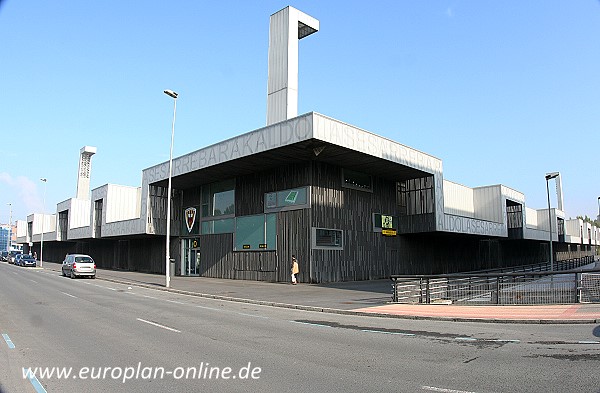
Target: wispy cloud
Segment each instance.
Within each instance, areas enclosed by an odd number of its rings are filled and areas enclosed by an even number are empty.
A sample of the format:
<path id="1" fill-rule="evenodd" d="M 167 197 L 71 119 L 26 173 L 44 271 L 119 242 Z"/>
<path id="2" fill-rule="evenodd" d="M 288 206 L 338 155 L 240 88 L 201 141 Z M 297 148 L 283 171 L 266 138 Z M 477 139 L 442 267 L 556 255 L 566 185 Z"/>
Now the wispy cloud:
<path id="1" fill-rule="evenodd" d="M 36 183 L 27 177 L 21 176 L 14 177 L 5 172 L 0 172 L 0 183 L 2 183 L 8 187 L 9 191 L 26 209 L 27 213 L 40 212 L 43 210 L 43 202 L 38 192 Z"/>
<path id="2" fill-rule="evenodd" d="M 446 13 L 449 18 L 453 18 L 454 17 L 454 13 L 452 8 L 450 7 L 448 7 L 446 11 Z"/>

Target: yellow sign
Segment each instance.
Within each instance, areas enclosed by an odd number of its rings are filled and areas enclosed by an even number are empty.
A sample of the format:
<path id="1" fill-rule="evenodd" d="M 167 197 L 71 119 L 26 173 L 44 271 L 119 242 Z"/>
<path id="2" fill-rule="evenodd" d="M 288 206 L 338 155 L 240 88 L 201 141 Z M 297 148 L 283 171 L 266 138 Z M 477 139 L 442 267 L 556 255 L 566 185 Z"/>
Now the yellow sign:
<path id="1" fill-rule="evenodd" d="M 382 235 L 387 236 L 395 236 L 397 235 L 397 231 L 396 230 L 388 229 L 382 229 Z"/>

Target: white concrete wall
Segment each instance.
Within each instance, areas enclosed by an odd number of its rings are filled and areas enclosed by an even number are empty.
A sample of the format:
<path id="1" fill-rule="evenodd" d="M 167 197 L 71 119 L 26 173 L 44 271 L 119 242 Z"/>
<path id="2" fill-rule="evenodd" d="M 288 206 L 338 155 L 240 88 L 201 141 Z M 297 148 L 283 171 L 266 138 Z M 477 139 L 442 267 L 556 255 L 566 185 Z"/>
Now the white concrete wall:
<path id="1" fill-rule="evenodd" d="M 443 185 L 444 201 L 444 212 L 447 214 L 473 218 L 475 217 L 475 209 L 473 201 L 473 189 L 444 179 Z"/>
<path id="2" fill-rule="evenodd" d="M 90 217 L 91 207 L 91 201 L 72 198 L 71 203 L 69 214 L 69 229 L 75 229 L 90 226 L 91 221 Z"/>
<path id="3" fill-rule="evenodd" d="M 109 183 L 107 191 L 106 200 L 104 201 L 105 219 L 104 223 L 128 220 L 140 218 L 141 194 L 141 187 L 133 187 L 110 184 Z"/>
<path id="4" fill-rule="evenodd" d="M 478 187 L 473 189 L 473 202 L 475 215 L 473 216 L 478 219 L 500 223 L 505 223 L 505 218 L 503 214 L 503 206 L 505 202 L 502 197 L 501 189 L 501 185 L 494 185 L 492 186 Z"/>
<path id="5" fill-rule="evenodd" d="M 21 243 L 21 244 L 29 242 L 29 240 L 27 236 L 27 221 L 25 220 L 16 220 L 15 224 L 17 228 L 17 240 L 16 238 L 17 243 Z"/>

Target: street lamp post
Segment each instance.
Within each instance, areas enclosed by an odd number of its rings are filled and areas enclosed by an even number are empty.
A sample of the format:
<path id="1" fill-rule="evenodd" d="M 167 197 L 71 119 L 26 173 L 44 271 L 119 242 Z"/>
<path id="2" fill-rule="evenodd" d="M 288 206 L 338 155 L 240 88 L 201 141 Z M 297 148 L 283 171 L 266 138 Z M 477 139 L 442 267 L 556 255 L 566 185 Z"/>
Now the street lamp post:
<path id="1" fill-rule="evenodd" d="M 40 267 L 43 267 L 43 249 L 44 233 L 45 227 L 44 229 L 45 219 L 45 206 L 46 188 L 47 180 L 48 179 L 44 178 L 39 179 L 44 183 L 44 191 L 43 202 L 42 223 L 41 239 L 40 254 Z"/>
<path id="2" fill-rule="evenodd" d="M 559 172 L 552 172 L 545 175 L 546 182 L 547 188 L 548 208 L 549 226 L 549 246 L 550 256 L 549 254 L 550 262 L 550 271 L 554 271 L 553 254 L 553 248 L 552 241 L 553 243 L 552 232 L 552 220 L 550 202 L 549 184 L 549 180 L 555 178 L 559 176 Z"/>
<path id="3" fill-rule="evenodd" d="M 177 93 L 171 90 L 164 90 L 164 93 L 173 98 L 174 102 L 171 139 L 170 147 L 169 164 L 168 178 L 167 201 L 166 235 L 166 250 L 165 261 L 166 265 L 165 269 L 166 271 L 166 287 L 170 288 L 170 232 L 171 210 L 171 198 L 172 176 L 172 158 L 173 152 L 174 132 L 174 128 L 176 116 L 176 102 L 178 95 Z"/>

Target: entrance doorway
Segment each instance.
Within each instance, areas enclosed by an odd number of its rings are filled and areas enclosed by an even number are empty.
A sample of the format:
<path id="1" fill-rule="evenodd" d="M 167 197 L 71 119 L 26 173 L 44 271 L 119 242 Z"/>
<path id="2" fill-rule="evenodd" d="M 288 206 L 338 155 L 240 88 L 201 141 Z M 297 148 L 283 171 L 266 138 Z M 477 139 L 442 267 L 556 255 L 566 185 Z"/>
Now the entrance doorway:
<path id="1" fill-rule="evenodd" d="M 200 252 L 198 239 L 183 239 L 182 245 L 181 272 L 181 276 L 199 276 L 200 272 Z"/>

